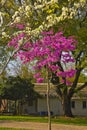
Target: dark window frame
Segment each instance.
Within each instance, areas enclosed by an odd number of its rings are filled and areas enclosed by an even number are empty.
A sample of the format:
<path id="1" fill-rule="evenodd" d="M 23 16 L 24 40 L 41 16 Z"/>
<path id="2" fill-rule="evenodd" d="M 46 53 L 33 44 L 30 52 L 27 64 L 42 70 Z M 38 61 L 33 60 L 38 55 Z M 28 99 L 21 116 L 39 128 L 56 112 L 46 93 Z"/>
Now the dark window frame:
<path id="1" fill-rule="evenodd" d="M 75 109 L 75 101 L 71 101 L 71 108 Z"/>
<path id="2" fill-rule="evenodd" d="M 87 104 L 86 101 L 83 101 L 82 104 L 82 108 L 85 109 L 87 108 Z"/>

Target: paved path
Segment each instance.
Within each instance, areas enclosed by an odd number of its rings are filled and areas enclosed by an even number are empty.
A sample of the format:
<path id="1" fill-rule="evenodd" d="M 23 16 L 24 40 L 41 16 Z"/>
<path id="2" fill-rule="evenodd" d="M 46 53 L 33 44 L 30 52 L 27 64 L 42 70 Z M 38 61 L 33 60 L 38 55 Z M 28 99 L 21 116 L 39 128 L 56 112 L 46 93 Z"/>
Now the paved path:
<path id="1" fill-rule="evenodd" d="M 0 127 L 16 128 L 24 128 L 29 129 L 33 130 L 31 129 L 36 130 L 47 130 L 48 128 L 48 124 L 46 123 L 42 123 L 28 122 L 23 122 L 9 121 L 0 121 Z M 52 124 L 52 130 L 87 130 L 87 126 L 78 126 L 70 125 L 56 124 Z"/>

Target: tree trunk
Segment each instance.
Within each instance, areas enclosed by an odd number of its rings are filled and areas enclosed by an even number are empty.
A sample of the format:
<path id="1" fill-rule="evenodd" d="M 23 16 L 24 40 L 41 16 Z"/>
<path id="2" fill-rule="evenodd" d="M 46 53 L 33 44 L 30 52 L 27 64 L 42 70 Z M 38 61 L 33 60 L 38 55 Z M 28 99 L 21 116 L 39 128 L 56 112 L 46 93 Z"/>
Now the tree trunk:
<path id="1" fill-rule="evenodd" d="M 70 117 L 74 117 L 73 116 L 71 109 L 71 98 L 68 98 L 67 95 L 63 97 L 62 102 L 63 108 L 64 116 Z"/>
<path id="2" fill-rule="evenodd" d="M 49 71 L 47 71 L 47 103 L 48 115 L 48 130 L 51 130 L 51 119 L 50 106 L 50 96 L 49 98 L 50 94 L 50 86 L 49 75 Z"/>
<path id="3" fill-rule="evenodd" d="M 15 105 L 14 103 L 15 106 L 14 115 L 17 115 L 17 100 L 15 100 Z"/>
<path id="4" fill-rule="evenodd" d="M 0 97 L 0 108 L 1 110 L 2 103 L 2 99 Z"/>
<path id="5" fill-rule="evenodd" d="M 49 93 L 49 88 L 50 90 L 49 86 L 50 87 L 48 83 L 47 88 L 47 102 L 48 114 L 48 130 L 51 130 L 51 117 L 50 108 L 50 104 Z"/>

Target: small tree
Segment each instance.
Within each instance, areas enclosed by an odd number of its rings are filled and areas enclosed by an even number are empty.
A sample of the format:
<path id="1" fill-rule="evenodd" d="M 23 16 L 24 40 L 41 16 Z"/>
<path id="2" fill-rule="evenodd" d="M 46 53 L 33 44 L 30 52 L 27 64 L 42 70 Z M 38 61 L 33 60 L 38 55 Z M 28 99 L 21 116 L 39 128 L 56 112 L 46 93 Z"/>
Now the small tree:
<path id="1" fill-rule="evenodd" d="M 48 110 L 49 124 L 48 129 L 51 130 L 51 126 L 50 109 L 49 96 L 50 84 L 53 74 L 57 76 L 58 77 L 58 81 L 60 88 L 62 83 L 63 87 L 64 88 L 68 88 L 65 86 L 71 86 L 72 82 L 69 81 L 69 78 L 75 77 L 74 76 L 76 72 L 77 71 L 72 68 L 68 69 L 66 67 L 67 62 L 68 63 L 72 63 L 74 62 L 74 58 L 72 56 L 72 51 L 74 51 L 77 42 L 75 41 L 73 37 L 67 37 L 69 38 L 64 37 L 62 32 L 54 33 L 52 32 L 54 31 L 50 31 L 48 32 L 44 32 L 40 35 L 42 35 L 42 39 L 38 40 L 35 42 L 34 43 L 30 42 L 26 42 L 25 45 L 22 46 L 20 50 L 17 54 L 23 62 L 24 63 L 35 61 L 36 64 L 35 65 L 33 68 L 39 70 L 39 73 L 36 73 L 34 77 L 37 79 L 37 82 L 43 82 L 44 78 L 43 75 L 45 74 L 46 79 L 47 77 L 47 102 Z M 13 46 L 15 48 L 19 47 L 18 40 L 17 38 L 17 41 L 15 40 L 10 41 L 8 45 L 11 46 Z M 64 68 L 61 67 L 60 64 L 63 64 L 64 66 Z M 43 67 L 44 69 L 44 70 L 46 73 L 43 72 Z M 27 37 L 25 36 L 24 36 L 25 38 Z M 23 35 L 22 36 L 23 38 Z"/>

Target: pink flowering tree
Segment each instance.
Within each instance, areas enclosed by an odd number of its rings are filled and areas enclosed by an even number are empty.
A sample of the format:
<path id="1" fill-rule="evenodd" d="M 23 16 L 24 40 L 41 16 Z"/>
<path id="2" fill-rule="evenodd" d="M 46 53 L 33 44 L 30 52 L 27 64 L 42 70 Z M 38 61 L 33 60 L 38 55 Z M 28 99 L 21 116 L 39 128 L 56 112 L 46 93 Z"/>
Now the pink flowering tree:
<path id="1" fill-rule="evenodd" d="M 72 116 L 72 114 L 70 104 L 73 93 L 70 97 L 70 92 L 72 89 L 73 81 L 77 71 L 76 70 L 73 66 L 74 66 L 75 60 L 72 54 L 73 51 L 75 51 L 77 43 L 77 41 L 72 36 L 68 37 L 65 37 L 62 32 L 59 32 L 55 33 L 52 31 L 47 31 L 49 32 L 45 32 L 41 33 L 41 38 L 36 41 L 32 42 L 28 38 L 28 42 L 27 39 L 28 37 L 23 33 L 18 36 L 17 37 L 12 39 L 8 44 L 8 46 L 12 46 L 16 49 L 21 48 L 15 53 L 15 57 L 18 56 L 23 62 L 23 64 L 30 63 L 34 61 L 35 65 L 31 68 L 38 70 L 38 73 L 35 74 L 34 77 L 39 83 L 44 82 L 44 77 L 46 78 L 47 82 L 47 100 L 48 110 L 49 120 L 49 124 L 51 124 L 50 117 L 50 107 L 49 103 L 50 87 L 50 83 L 53 83 L 56 89 L 56 91 L 58 95 L 61 100 L 62 106 L 63 104 L 64 115 L 68 116 Z M 26 40 L 27 41 L 20 45 L 19 42 L 22 39 L 26 39 Z M 49 125 L 49 130 L 51 130 L 51 125 Z M 45 73 L 43 71 L 44 68 Z M 72 66 L 70 65 L 73 64 Z M 43 75 L 45 74 L 45 76 Z"/>

